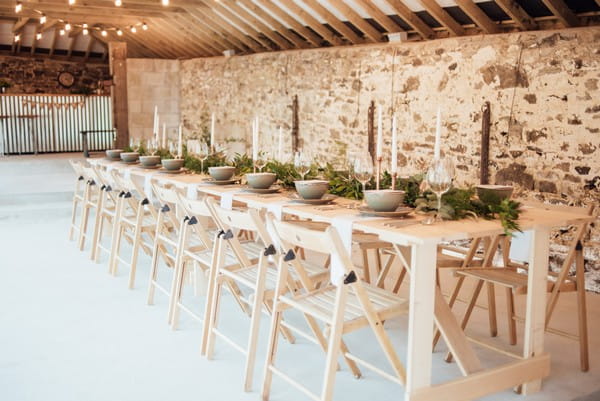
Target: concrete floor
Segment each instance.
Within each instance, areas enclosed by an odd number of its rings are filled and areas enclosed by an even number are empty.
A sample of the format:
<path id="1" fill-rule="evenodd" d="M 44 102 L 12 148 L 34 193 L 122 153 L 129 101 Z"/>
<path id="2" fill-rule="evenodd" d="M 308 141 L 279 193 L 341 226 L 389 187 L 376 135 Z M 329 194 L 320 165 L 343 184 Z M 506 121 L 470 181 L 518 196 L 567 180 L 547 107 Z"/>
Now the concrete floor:
<path id="1" fill-rule="evenodd" d="M 90 262 L 88 249 L 83 253 L 67 240 L 68 208 L 53 211 L 33 215 L 10 210 L 12 217 L 0 219 L 0 316 L 0 400 L 15 401 L 97 401 L 113 400 L 117 401 L 258 400 L 266 345 L 267 319 L 262 320 L 260 345 L 253 393 L 242 392 L 243 357 L 221 341 L 217 341 L 215 360 L 209 361 L 199 355 L 200 324 L 183 314 L 180 330 L 172 332 L 166 324 L 166 298 L 157 293 L 155 306 L 145 305 L 149 257 L 141 257 L 136 290 L 127 290 L 126 270 L 121 270 L 116 278 L 108 275 L 105 260 L 98 264 Z M 552 374 L 544 383 L 543 392 L 526 397 L 507 391 L 483 398 L 488 401 L 523 400 L 571 401 L 579 397 L 584 401 L 599 400 L 600 396 L 590 394 L 600 389 L 600 296 L 590 293 L 588 297 L 588 313 L 590 329 L 591 370 L 586 373 L 579 372 L 578 343 L 552 335 L 546 335 L 546 349 L 552 354 Z M 362 379 L 356 381 L 344 365 L 337 375 L 334 400 L 402 400 L 401 388 L 368 371 Z M 280 343 L 279 359 L 283 370 L 304 379 L 305 385 L 314 390 L 319 389 L 324 358 L 315 346 L 299 339 L 295 345 Z M 362 331 L 348 336 L 348 346 L 362 356 L 387 368 L 370 332 Z M 243 341 L 249 323 L 231 301 L 223 304 L 223 329 Z M 574 298 L 569 294 L 559 302 L 553 325 L 571 330 L 576 327 Z M 443 362 L 444 344 L 433 354 L 435 382 L 460 376 L 456 365 Z M 395 345 L 404 359 L 406 319 L 386 321 Z M 293 401 L 307 398 L 275 378 L 271 400 Z M 478 309 L 469 330 L 471 334 L 486 338 L 487 318 L 485 310 Z M 484 366 L 494 366 L 507 360 L 478 347 Z M 500 318 L 500 336 L 492 341 L 507 348 L 505 322 Z M 200 311 L 204 301 L 187 291 L 186 302 Z M 450 288 L 452 277 L 444 276 L 445 289 Z M 503 300 L 499 299 L 499 315 L 503 316 Z M 518 299 L 518 310 L 523 310 L 522 299 Z M 4 172 L 0 160 L 0 181 Z M 0 216 L 5 206 L 0 203 Z"/>

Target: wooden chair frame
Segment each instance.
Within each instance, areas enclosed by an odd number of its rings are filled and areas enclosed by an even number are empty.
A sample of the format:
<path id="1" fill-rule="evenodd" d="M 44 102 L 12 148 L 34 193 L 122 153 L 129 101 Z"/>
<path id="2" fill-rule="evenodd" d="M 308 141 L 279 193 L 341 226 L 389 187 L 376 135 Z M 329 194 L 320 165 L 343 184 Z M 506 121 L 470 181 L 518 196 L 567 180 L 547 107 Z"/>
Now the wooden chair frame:
<path id="1" fill-rule="evenodd" d="M 86 179 L 82 164 L 80 161 L 68 160 L 76 175 L 75 185 L 72 203 L 71 221 L 69 231 L 69 241 L 73 240 L 75 231 L 79 232 L 80 228 L 80 224 L 77 224 L 77 217 L 79 209 L 80 218 L 82 218 L 82 204 L 84 203 L 84 199 L 87 186 Z"/>

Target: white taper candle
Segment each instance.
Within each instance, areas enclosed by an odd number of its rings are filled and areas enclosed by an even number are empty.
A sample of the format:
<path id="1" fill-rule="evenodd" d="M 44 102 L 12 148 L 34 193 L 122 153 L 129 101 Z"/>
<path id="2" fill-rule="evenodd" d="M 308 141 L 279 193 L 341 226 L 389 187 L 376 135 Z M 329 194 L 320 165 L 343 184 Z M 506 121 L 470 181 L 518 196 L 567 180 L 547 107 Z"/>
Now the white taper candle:
<path id="1" fill-rule="evenodd" d="M 378 108 L 378 121 L 377 134 L 376 155 L 377 158 L 382 157 L 382 140 L 383 142 L 382 133 L 382 108 Z"/>
<path id="2" fill-rule="evenodd" d="M 216 146 L 215 139 L 215 113 L 213 112 L 211 116 L 211 121 L 210 138 L 211 146 L 214 147 Z"/>
<path id="3" fill-rule="evenodd" d="M 398 162 L 397 147 L 398 146 L 397 141 L 397 124 L 396 115 L 394 112 L 392 119 L 392 142 L 391 144 L 392 148 L 391 159 L 391 173 L 393 174 L 397 173 L 397 166 Z"/>
<path id="4" fill-rule="evenodd" d="M 437 111 L 436 130 L 435 137 L 434 152 L 434 156 L 435 160 L 440 158 L 441 136 L 441 107 L 438 107 Z"/>

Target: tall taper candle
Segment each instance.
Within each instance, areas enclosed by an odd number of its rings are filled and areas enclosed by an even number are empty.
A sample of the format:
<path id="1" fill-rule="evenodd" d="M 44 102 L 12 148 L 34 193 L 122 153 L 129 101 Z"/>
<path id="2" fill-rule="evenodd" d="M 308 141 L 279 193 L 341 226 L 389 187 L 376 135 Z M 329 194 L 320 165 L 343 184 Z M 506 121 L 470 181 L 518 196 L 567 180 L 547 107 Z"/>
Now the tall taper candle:
<path id="1" fill-rule="evenodd" d="M 258 117 L 255 117 L 254 121 L 253 122 L 253 127 L 252 148 L 252 156 L 254 162 L 258 159 Z"/>
<path id="2" fill-rule="evenodd" d="M 177 158 L 181 158 L 183 156 L 182 145 L 182 125 L 180 122 L 179 126 L 178 139 L 178 153 Z"/>
<path id="3" fill-rule="evenodd" d="M 210 139 L 211 145 L 214 149 L 216 145 L 215 140 L 215 113 L 213 112 L 211 116 L 211 122 Z"/>
<path id="4" fill-rule="evenodd" d="M 158 109 L 156 104 L 154 110 L 153 129 L 153 135 L 157 136 L 158 134 L 158 122 L 157 118 L 158 114 Z"/>
<path id="5" fill-rule="evenodd" d="M 281 162 L 282 162 L 283 147 L 283 139 L 282 128 L 280 124 L 279 129 L 278 148 L 278 161 Z"/>
<path id="6" fill-rule="evenodd" d="M 434 152 L 434 158 L 439 160 L 440 156 L 441 136 L 441 107 L 438 106 L 437 114 L 436 127 L 435 139 Z"/>
<path id="7" fill-rule="evenodd" d="M 382 139 L 383 141 L 382 134 L 382 109 L 381 106 L 378 110 L 378 121 L 377 134 L 376 155 L 377 158 L 382 157 Z"/>
<path id="8" fill-rule="evenodd" d="M 167 140 L 166 129 L 166 125 L 167 124 L 163 123 L 162 144 L 162 148 L 165 149 L 167 148 Z"/>
<path id="9" fill-rule="evenodd" d="M 398 161 L 397 152 L 397 124 L 396 115 L 394 112 L 392 119 L 392 140 L 391 147 L 392 145 L 391 162 L 391 173 L 394 174 L 397 172 L 397 165 Z"/>

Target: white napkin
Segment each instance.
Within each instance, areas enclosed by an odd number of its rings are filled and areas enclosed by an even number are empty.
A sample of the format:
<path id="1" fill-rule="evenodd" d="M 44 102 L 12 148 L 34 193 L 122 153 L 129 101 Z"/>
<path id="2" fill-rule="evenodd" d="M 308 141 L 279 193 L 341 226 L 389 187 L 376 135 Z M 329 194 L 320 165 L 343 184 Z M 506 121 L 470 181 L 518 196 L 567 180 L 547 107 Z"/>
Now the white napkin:
<path id="1" fill-rule="evenodd" d="M 510 247 L 509 258 L 514 261 L 523 262 L 529 262 L 530 251 L 532 238 L 532 231 L 526 231 L 522 232 L 514 232 Z"/>
<path id="2" fill-rule="evenodd" d="M 233 205 L 233 196 L 238 193 L 242 191 L 240 188 L 236 188 L 236 189 L 222 193 L 221 195 L 220 204 L 221 207 L 228 210 L 231 210 Z"/>

